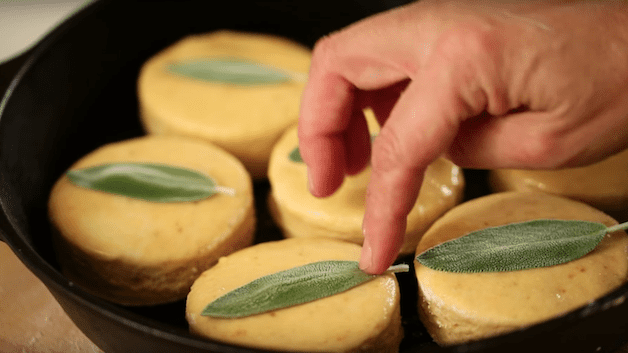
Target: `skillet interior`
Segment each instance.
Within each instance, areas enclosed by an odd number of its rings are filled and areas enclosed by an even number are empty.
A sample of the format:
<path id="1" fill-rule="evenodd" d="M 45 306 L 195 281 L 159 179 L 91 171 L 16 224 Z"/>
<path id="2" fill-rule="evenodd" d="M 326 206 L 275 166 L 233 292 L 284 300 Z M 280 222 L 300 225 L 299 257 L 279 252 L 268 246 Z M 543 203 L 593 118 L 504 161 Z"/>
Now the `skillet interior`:
<path id="1" fill-rule="evenodd" d="M 6 241 L 27 266 L 44 282 L 69 315 L 94 343 L 107 352 L 261 352 L 198 339 L 189 335 L 183 316 L 183 303 L 140 309 L 124 308 L 91 296 L 75 286 L 60 274 L 52 249 L 46 211 L 48 193 L 53 183 L 75 160 L 102 144 L 143 134 L 137 115 L 135 83 L 141 64 L 150 56 L 185 35 L 223 28 L 280 34 L 311 46 L 319 37 L 368 15 L 398 5 L 402 1 L 324 1 L 308 2 L 276 1 L 232 1 L 218 5 L 209 1 L 162 1 L 140 2 L 103 0 L 90 5 L 47 36 L 30 54 L 0 106 L 0 161 L 1 202 L 5 215 L 0 222 Z M 558 319 L 515 333 L 471 344 L 442 349 L 431 342 L 415 315 L 404 316 L 407 331 L 401 352 L 547 351 L 584 352 L 612 351 L 627 339 L 628 331 L 628 285 L 626 285 L 596 303 Z M 257 208 L 262 210 L 258 241 L 278 238 L 278 231 L 263 211 L 268 184 L 258 182 L 256 189 Z M 467 199 L 486 193 L 485 178 L 483 171 L 466 171 L 469 187 Z M 404 298 L 405 313 L 412 313 L 415 299 L 411 295 Z M 400 282 L 412 285 L 413 279 L 400 275 Z"/>

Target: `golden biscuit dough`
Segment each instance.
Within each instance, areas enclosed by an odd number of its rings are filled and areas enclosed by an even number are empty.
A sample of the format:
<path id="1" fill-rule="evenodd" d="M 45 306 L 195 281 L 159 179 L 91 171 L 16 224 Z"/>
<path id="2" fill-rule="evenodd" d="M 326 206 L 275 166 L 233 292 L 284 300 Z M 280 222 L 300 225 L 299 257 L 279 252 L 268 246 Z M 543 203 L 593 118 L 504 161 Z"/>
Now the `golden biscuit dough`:
<path id="1" fill-rule="evenodd" d="M 196 201 L 167 203 L 151 202 L 93 190 L 73 185 L 64 174 L 53 187 L 49 201 L 49 216 L 54 228 L 58 259 L 64 272 L 69 279 L 96 295 L 123 305 L 150 305 L 175 301 L 185 298 L 193 282 L 203 271 L 216 263 L 219 257 L 252 244 L 254 234 L 255 220 L 251 179 L 246 170 L 236 158 L 216 146 L 203 142 L 174 137 L 153 136 L 133 139 L 103 146 L 76 162 L 70 169 L 78 169 L 113 162 L 151 162 L 192 169 L 212 177 L 218 185 L 234 189 L 235 195 L 216 194 L 206 199 Z"/>
<path id="2" fill-rule="evenodd" d="M 269 208 L 274 219 L 281 227 L 285 237 L 298 237 L 321 236 L 334 238 L 359 244 L 363 244 L 362 223 L 364 212 L 365 194 L 371 171 L 370 166 L 357 175 L 346 177 L 341 187 L 332 195 L 326 198 L 317 198 L 311 195 L 307 186 L 307 170 L 304 163 L 297 163 L 287 158 L 291 151 L 298 146 L 297 128 L 293 127 L 287 131 L 274 148 L 269 167 L 269 179 L 271 186 L 271 194 L 269 198 Z M 464 195 L 464 180 L 461 168 L 441 157 L 428 167 L 418 200 L 407 218 L 407 229 L 400 255 L 413 254 L 420 238 L 434 220 L 461 201 Z M 371 132 L 377 133 L 377 127 L 371 122 Z"/>
<path id="3" fill-rule="evenodd" d="M 394 275 L 387 274 L 338 294 L 311 302 L 274 311 L 236 319 L 212 318 L 200 315 L 205 306 L 217 298 L 234 289 L 263 276 L 310 263 L 326 260 L 359 260 L 360 247 L 354 244 L 323 238 L 296 238 L 263 243 L 242 250 L 220 259 L 217 265 L 204 272 L 193 285 L 187 299 L 186 316 L 192 333 L 228 343 L 266 349 L 277 350 L 319 352 L 350 352 L 397 353 L 403 334 L 400 313 L 400 296 L 398 284 Z"/>
<path id="4" fill-rule="evenodd" d="M 489 177 L 491 187 L 495 192 L 506 191 L 541 191 L 566 197 L 586 203 L 605 212 L 621 222 L 628 221 L 628 149 L 597 163 L 588 166 L 555 170 L 516 170 L 512 169 L 494 170 L 490 172 Z"/>
<path id="5" fill-rule="evenodd" d="M 188 36 L 157 54 L 143 65 L 138 80 L 138 92 L 141 120 L 147 132 L 157 134 L 185 135 L 208 140 L 222 147 L 241 160 L 254 179 L 265 178 L 270 153 L 274 144 L 286 128 L 297 122 L 301 95 L 310 63 L 311 53 L 309 48 L 284 38 L 268 35 L 223 30 L 210 33 Z M 168 65 L 189 60 L 227 57 L 244 59 L 286 70 L 294 74 L 294 80 L 282 83 L 255 85 L 243 85 L 208 82 L 188 78 L 169 72 Z"/>
<path id="6" fill-rule="evenodd" d="M 557 317 L 586 304 L 618 287 L 626 281 L 628 274 L 628 238 L 624 231 L 613 233 L 605 237 L 594 251 L 577 260 L 554 266 L 517 271 L 489 273 L 454 273 L 432 270 L 415 261 L 415 270 L 419 287 L 419 314 L 428 331 L 437 343 L 444 345 L 456 344 L 488 337 L 515 330 Z M 436 221 L 426 233 L 417 248 L 416 255 L 438 244 L 483 228 L 536 219 L 572 219 L 599 222 L 608 225 L 616 224 L 615 220 L 600 211 L 580 202 L 544 193 L 526 192 L 508 192 L 489 195 L 461 204 Z"/>

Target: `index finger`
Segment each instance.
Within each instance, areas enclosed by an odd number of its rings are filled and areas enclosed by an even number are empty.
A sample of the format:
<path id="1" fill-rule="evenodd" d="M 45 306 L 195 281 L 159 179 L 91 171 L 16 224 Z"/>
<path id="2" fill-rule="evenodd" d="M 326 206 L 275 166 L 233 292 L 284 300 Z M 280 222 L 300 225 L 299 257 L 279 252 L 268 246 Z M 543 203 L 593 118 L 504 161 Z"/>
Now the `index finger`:
<path id="1" fill-rule="evenodd" d="M 389 41 L 398 34 L 390 32 L 394 26 L 387 26 L 379 22 L 396 22 L 394 15 L 397 11 L 393 10 L 357 23 L 341 31 L 319 40 L 314 48 L 308 82 L 302 97 L 299 124 L 299 147 L 303 158 L 308 168 L 308 176 L 311 192 L 316 196 L 327 196 L 333 193 L 341 184 L 346 173 L 354 173 L 363 167 L 368 161 L 370 150 L 370 137 L 362 112 L 374 96 L 371 93 L 407 79 L 409 70 L 402 64 L 390 61 L 391 53 L 402 63 L 414 62 L 408 59 L 407 47 L 399 44 L 403 41 Z M 376 103 L 385 106 L 384 111 L 389 111 L 404 85 L 391 89 L 397 96 L 378 93 Z M 374 36 L 369 27 L 374 25 L 387 29 Z"/>

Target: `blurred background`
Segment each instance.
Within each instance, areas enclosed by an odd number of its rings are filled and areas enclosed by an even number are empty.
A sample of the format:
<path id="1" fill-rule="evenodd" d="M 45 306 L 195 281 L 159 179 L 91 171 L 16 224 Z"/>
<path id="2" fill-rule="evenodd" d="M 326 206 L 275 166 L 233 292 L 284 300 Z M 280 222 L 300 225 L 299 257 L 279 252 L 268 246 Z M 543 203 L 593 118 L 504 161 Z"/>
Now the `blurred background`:
<path id="1" fill-rule="evenodd" d="M 0 64 L 6 62 L 22 53 L 30 47 L 47 33 L 57 24 L 72 14 L 81 7 L 87 4 L 91 0 L 0 0 Z"/>

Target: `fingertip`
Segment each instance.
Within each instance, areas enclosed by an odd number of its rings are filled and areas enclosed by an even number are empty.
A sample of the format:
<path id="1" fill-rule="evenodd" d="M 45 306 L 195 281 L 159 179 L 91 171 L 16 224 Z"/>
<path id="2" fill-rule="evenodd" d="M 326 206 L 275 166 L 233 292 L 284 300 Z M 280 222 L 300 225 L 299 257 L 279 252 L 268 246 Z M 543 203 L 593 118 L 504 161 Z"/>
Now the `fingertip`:
<path id="1" fill-rule="evenodd" d="M 359 263 L 360 269 L 366 273 L 371 274 L 381 274 L 385 272 L 394 262 L 397 257 L 398 253 L 398 249 L 391 251 L 377 251 L 382 249 L 377 247 L 365 246 L 362 250 L 361 258 Z"/>
<path id="2" fill-rule="evenodd" d="M 398 256 L 400 250 L 403 243 L 406 221 L 394 221 L 387 223 L 370 216 L 368 212 L 366 212 L 363 226 L 364 242 L 362 250 L 360 262 L 360 268 L 365 272 L 371 274 L 381 274 L 387 270 L 394 262 Z"/>
<path id="3" fill-rule="evenodd" d="M 311 169 L 310 167 L 307 167 L 307 177 L 308 189 L 310 193 L 311 194 L 316 197 L 318 197 L 318 189 L 316 186 L 315 182 L 313 181 Z"/>
<path id="4" fill-rule="evenodd" d="M 407 217 L 415 203 L 422 183 L 424 170 L 408 169 L 400 167 L 387 170 L 373 170 L 367 190 L 363 227 L 364 241 L 370 249 L 371 262 L 368 267 L 364 266 L 363 270 L 368 273 L 381 273 L 387 270 L 397 258 L 404 241 L 407 224 Z"/>
<path id="5" fill-rule="evenodd" d="M 318 198 L 322 198 L 327 197 L 331 195 L 341 186 L 344 179 L 342 175 L 334 175 L 330 174 L 325 177 L 318 177 L 312 172 L 312 168 L 308 167 L 308 173 L 307 177 L 308 189 L 310 193 L 314 196 Z"/>
<path id="6" fill-rule="evenodd" d="M 307 186 L 311 194 L 316 197 L 326 197 L 332 195 L 343 183 L 345 174 L 344 153 L 342 149 L 342 145 L 337 138 L 321 139 L 310 143 L 307 150 L 302 156 L 307 167 Z"/>
<path id="7" fill-rule="evenodd" d="M 313 172 L 313 167 L 307 166 L 307 182 L 308 190 L 312 196 L 319 198 L 327 197 L 331 195 L 339 188 L 343 181 L 341 178 L 337 177 L 334 178 L 330 173 L 325 177 L 316 176 L 318 175 Z"/>
<path id="8" fill-rule="evenodd" d="M 372 264 L 372 249 L 369 243 L 365 240 L 365 241 L 362 248 L 360 261 L 359 262 L 359 268 L 363 271 L 367 273 L 371 273 L 370 271 Z"/>

